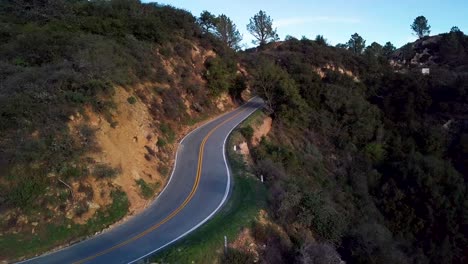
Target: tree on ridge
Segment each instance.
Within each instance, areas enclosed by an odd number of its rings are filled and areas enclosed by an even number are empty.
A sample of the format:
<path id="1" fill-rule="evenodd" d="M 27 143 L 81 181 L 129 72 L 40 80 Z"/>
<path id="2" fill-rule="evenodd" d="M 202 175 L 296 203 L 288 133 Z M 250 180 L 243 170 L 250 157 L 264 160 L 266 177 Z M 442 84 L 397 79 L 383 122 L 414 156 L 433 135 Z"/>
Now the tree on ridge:
<path id="1" fill-rule="evenodd" d="M 428 24 L 428 20 L 423 16 L 418 16 L 414 21 L 412 25 L 411 24 L 411 28 L 420 39 L 424 37 L 424 36 L 428 36 L 430 33 L 430 25 Z"/>
<path id="2" fill-rule="evenodd" d="M 257 39 L 252 42 L 255 44 L 259 44 L 259 46 L 263 46 L 268 43 L 279 39 L 277 34 L 276 29 L 277 28 L 273 29 L 273 20 L 263 11 L 261 10 L 251 18 L 249 23 L 247 26 L 247 30 Z"/>

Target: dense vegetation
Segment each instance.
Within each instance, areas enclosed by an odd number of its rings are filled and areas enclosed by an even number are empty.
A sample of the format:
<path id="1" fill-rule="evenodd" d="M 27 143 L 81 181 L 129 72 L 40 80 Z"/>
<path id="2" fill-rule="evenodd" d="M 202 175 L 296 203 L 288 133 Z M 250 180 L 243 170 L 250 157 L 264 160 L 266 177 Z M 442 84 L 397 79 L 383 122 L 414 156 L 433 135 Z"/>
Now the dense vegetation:
<path id="1" fill-rule="evenodd" d="M 430 76 L 424 76 L 417 70 L 401 73 L 394 72 L 382 53 L 356 52 L 324 46 L 312 40 L 291 38 L 281 44 L 258 53 L 247 53 L 245 59 L 253 73 L 252 84 L 265 101 L 274 119 L 273 134 L 254 149 L 253 153 L 258 173 L 264 175 L 270 191 L 270 208 L 275 218 L 288 232 L 290 241 L 279 241 L 274 234 L 257 236 L 267 245 L 263 257 L 264 263 L 308 263 L 312 259 L 321 263 L 339 263 L 335 249 L 346 263 L 463 263 L 466 259 L 468 211 L 466 182 L 468 149 L 468 126 L 466 119 L 468 108 L 468 79 L 467 74 L 434 67 Z M 356 76 L 349 76 L 325 68 L 330 64 L 352 72 Z M 458 44 L 468 51 L 467 36 L 462 36 Z M 326 72 L 322 79 L 317 73 L 317 66 Z M 440 50 L 446 49 L 446 42 L 441 42 Z M 442 37 L 450 38 L 450 33 Z"/>

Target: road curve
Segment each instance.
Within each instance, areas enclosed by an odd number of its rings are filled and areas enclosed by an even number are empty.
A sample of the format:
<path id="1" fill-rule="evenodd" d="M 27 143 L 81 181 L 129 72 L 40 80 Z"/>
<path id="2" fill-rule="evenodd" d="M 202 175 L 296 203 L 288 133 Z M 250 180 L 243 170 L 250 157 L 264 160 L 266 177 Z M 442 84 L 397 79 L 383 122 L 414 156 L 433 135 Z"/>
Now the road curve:
<path id="1" fill-rule="evenodd" d="M 261 99 L 255 98 L 242 106 L 194 130 L 181 141 L 176 156 L 176 161 L 173 172 L 169 181 L 165 188 L 154 202 L 144 211 L 118 226 L 91 238 L 55 252 L 24 261 L 19 263 L 71 263 L 75 264 L 88 263 L 133 263 L 165 247 L 188 234 L 210 219 L 221 207 L 226 199 L 230 188 L 231 180 L 225 156 L 225 142 L 231 131 L 242 121 L 255 111 L 263 106 Z"/>

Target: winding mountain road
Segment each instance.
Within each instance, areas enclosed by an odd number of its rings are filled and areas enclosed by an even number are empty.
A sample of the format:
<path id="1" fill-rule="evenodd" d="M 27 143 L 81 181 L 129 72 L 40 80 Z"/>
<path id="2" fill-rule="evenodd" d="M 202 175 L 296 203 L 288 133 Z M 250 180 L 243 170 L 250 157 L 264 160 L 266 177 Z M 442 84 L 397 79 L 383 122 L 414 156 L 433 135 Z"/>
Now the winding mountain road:
<path id="1" fill-rule="evenodd" d="M 123 223 L 103 233 L 58 251 L 27 260 L 19 263 L 70 263 L 74 264 L 89 263 L 134 263 L 165 247 L 188 234 L 210 219 L 221 207 L 227 198 L 231 183 L 229 170 L 225 156 L 225 145 L 227 137 L 236 126 L 255 111 L 263 106 L 262 99 L 254 98 L 242 106 L 194 130 L 181 141 L 177 151 L 175 167 L 168 184 L 158 197 L 146 210 Z"/>

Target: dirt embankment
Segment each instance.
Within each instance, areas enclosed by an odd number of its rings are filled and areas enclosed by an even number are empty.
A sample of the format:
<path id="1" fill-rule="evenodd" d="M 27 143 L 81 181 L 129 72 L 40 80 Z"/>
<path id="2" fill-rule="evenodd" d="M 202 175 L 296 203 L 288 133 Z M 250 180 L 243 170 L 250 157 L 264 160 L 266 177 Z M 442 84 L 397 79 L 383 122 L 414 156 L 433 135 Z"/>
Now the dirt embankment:
<path id="1" fill-rule="evenodd" d="M 270 117 L 265 117 L 260 125 L 256 126 L 254 126 L 254 133 L 252 139 L 252 146 L 256 146 L 260 143 L 261 139 L 269 133 L 271 129 L 272 123 L 272 118 Z"/>
<path id="2" fill-rule="evenodd" d="M 255 218 L 255 225 L 252 227 L 246 227 L 239 231 L 239 232 L 232 242 L 228 243 L 229 248 L 234 249 L 248 255 L 252 256 L 254 262 L 258 262 L 266 255 L 275 254 L 271 251 L 272 245 L 281 241 L 283 247 L 291 248 L 293 244 L 286 232 L 286 230 L 272 220 L 264 209 L 261 209 Z M 268 136 L 272 128 L 272 118 L 263 114 L 259 114 L 247 124 L 253 129 L 253 134 L 251 139 L 248 143 L 242 135 L 234 139 L 234 142 L 238 148 L 238 153 L 242 154 L 247 165 L 251 167 L 253 163 L 249 147 L 254 148 L 258 146 L 263 138 Z M 268 234 L 273 234 L 280 239 L 274 240 L 268 239 Z M 295 230 L 296 232 L 300 232 L 300 230 Z"/>
<path id="3" fill-rule="evenodd" d="M 239 153 L 240 153 L 244 156 L 244 160 L 249 164 L 251 164 L 252 160 L 250 156 L 250 151 L 249 146 L 254 147 L 258 146 L 258 145 L 262 139 L 262 138 L 267 136 L 271 129 L 272 123 L 272 118 L 267 116 L 265 116 L 267 117 L 261 116 L 261 118 L 252 124 L 250 125 L 253 129 L 253 134 L 251 140 L 251 142 L 243 141 L 238 143 L 237 145 Z"/>
<path id="4" fill-rule="evenodd" d="M 77 114 L 69 118 L 69 129 L 78 137 L 83 127 L 87 127 L 95 132 L 96 151 L 87 154 L 85 159 L 92 160 L 92 167 L 102 164 L 118 170 L 117 176 L 110 178 L 100 178 L 96 175 L 91 174 L 87 177 L 70 183 L 75 195 L 76 203 L 86 203 L 87 211 L 77 216 L 72 209 L 66 216 L 78 223 L 83 224 L 95 215 L 98 210 L 111 204 L 111 190 L 115 188 L 123 190 L 127 196 L 130 204 L 128 215 L 134 215 L 140 212 L 159 194 L 169 178 L 178 142 L 185 134 L 206 120 L 233 107 L 234 103 L 227 94 L 223 94 L 213 101 L 214 108 L 207 108 L 200 110 L 199 104 L 194 97 L 186 92 L 186 85 L 206 86 L 206 81 L 202 78 L 205 60 L 216 56 L 215 52 L 193 46 L 190 61 L 175 57 L 161 61 L 171 81 L 172 85 L 162 82 L 150 82 L 138 84 L 131 87 L 115 87 L 115 94 L 113 98 L 115 105 L 110 117 L 97 113 L 90 108 L 86 108 L 83 114 Z M 177 70 L 182 67 L 191 69 L 191 75 L 184 80 L 179 76 Z M 153 195 L 144 195 L 141 184 L 149 186 L 152 191 Z M 165 115 L 167 111 L 178 111 L 176 119 Z M 182 115 L 186 119 L 197 120 L 194 122 L 181 122 Z M 169 108 L 164 104 L 169 104 L 176 108 Z"/>
<path id="5" fill-rule="evenodd" d="M 314 70 L 314 72 L 318 74 L 322 79 L 326 77 L 327 74 L 325 73 L 328 71 L 333 71 L 349 77 L 353 79 L 355 82 L 359 82 L 360 81 L 358 77 L 352 71 L 345 69 L 341 67 L 336 66 L 332 64 L 328 64 L 322 67 L 316 67 Z"/>
<path id="6" fill-rule="evenodd" d="M 86 111 L 86 118 L 81 116 L 76 117 L 70 123 L 71 131 L 77 131 L 79 127 L 86 126 L 95 131 L 95 138 L 99 151 L 86 155 L 96 164 L 105 164 L 120 171 L 115 178 L 100 180 L 94 175 L 90 175 L 84 182 L 93 189 L 93 192 L 107 192 L 105 181 L 120 188 L 127 194 L 130 204 L 129 213 L 132 214 L 139 211 L 145 207 L 146 201 L 141 195 L 141 190 L 135 181 L 142 179 L 149 184 L 156 186 L 163 186 L 163 179 L 157 169 L 157 162 L 144 158 L 148 151 L 156 153 L 160 150 L 156 145 L 158 137 L 155 127 L 155 123 L 150 114 L 147 107 L 141 102 L 130 104 L 127 100 L 131 95 L 122 88 L 117 88 L 114 101 L 117 106 L 111 122 L 87 108 Z M 98 193 L 92 199 L 87 201 L 90 209 L 80 217 L 75 218 L 77 223 L 83 223 L 95 214 L 97 209 L 104 207 L 110 203 L 109 196 Z M 73 182 L 75 192 L 80 195 L 79 188 L 80 182 Z M 156 193 L 160 187 L 155 189 Z"/>

